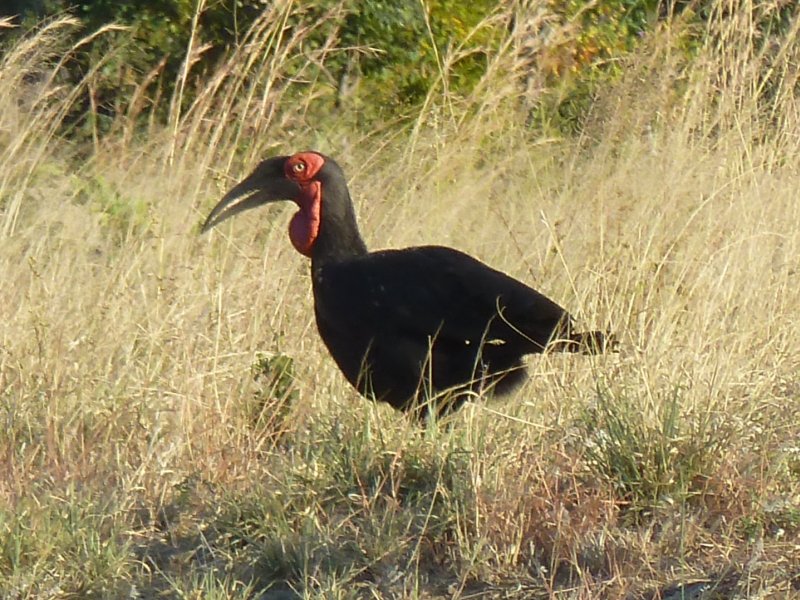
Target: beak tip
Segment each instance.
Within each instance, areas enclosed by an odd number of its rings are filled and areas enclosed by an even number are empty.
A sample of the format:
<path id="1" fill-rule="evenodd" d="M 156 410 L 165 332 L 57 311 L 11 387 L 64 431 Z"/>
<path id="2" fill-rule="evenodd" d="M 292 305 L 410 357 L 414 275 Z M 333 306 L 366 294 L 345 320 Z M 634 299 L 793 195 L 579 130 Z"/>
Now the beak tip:
<path id="1" fill-rule="evenodd" d="M 198 235 L 202 235 L 208 232 L 213 226 L 210 219 L 207 217 L 202 223 L 197 226 Z"/>

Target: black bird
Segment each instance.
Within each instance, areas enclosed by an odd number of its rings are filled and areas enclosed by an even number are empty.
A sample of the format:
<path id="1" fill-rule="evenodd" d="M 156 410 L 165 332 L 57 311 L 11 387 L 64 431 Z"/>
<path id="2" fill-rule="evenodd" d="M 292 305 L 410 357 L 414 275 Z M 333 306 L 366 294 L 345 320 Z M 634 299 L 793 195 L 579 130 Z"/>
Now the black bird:
<path id="1" fill-rule="evenodd" d="M 293 200 L 299 208 L 289 223 L 289 238 L 296 249 L 310 258 L 316 322 L 321 337 L 346 379 L 363 395 L 426 418 L 431 408 L 440 415 L 455 409 L 472 396 L 483 391 L 507 392 L 525 379 L 522 356 L 551 350 L 596 353 L 613 345 L 612 338 L 599 331 L 574 333 L 570 316 L 563 308 L 533 289 L 455 249 L 438 246 L 426 246 L 369 252 L 360 234 L 344 173 L 333 159 L 313 151 L 263 160 L 248 177 L 229 191 L 212 210 L 202 228 L 204 232 L 237 213 L 276 200 Z"/>

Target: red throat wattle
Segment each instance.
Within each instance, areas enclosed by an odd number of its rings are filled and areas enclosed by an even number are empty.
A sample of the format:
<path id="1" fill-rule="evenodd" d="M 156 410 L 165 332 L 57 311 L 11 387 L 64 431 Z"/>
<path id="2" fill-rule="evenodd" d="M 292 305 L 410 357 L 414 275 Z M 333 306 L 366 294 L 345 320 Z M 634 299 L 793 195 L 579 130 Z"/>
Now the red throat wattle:
<path id="1" fill-rule="evenodd" d="M 287 160 L 284 167 L 285 176 L 299 185 L 301 189 L 299 196 L 294 199 L 300 209 L 292 218 L 289 225 L 289 236 L 292 243 L 297 250 L 310 258 L 313 246 L 319 234 L 322 196 L 322 187 L 320 182 L 313 179 L 324 165 L 324 158 L 319 154 L 312 152 L 304 152 L 293 155 Z"/>
<path id="2" fill-rule="evenodd" d="M 296 199 L 299 209 L 292 218 L 289 225 L 289 236 L 293 245 L 301 254 L 310 257 L 313 246 L 319 233 L 321 200 L 321 183 L 314 181 L 303 186 L 300 196 Z"/>

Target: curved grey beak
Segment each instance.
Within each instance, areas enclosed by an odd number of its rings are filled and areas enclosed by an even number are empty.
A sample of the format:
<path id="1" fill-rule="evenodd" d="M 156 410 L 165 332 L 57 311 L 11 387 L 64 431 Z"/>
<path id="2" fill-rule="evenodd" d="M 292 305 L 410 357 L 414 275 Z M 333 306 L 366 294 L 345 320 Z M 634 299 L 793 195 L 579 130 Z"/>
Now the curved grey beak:
<path id="1" fill-rule="evenodd" d="M 270 202 L 282 200 L 290 200 L 296 198 L 300 192 L 299 186 L 285 177 L 283 166 L 287 157 L 281 156 L 262 161 L 250 175 L 230 190 L 216 205 L 206 219 L 201 228 L 201 233 L 204 233 L 221 222 L 241 212 Z"/>

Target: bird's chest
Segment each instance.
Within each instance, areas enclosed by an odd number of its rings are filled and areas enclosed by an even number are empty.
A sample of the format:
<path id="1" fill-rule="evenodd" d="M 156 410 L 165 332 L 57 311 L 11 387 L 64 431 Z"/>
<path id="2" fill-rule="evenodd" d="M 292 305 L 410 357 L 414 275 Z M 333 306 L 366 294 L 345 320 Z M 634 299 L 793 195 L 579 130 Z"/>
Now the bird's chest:
<path id="1" fill-rule="evenodd" d="M 423 361 L 428 352 L 441 346 L 452 352 L 473 351 L 485 333 L 485 320 L 472 331 L 468 329 L 453 331 L 463 319 L 457 313 L 465 311 L 457 296 L 450 302 L 441 302 L 434 293 L 434 283 L 410 285 L 397 284 L 385 273 L 376 276 L 372 273 L 359 272 L 356 276 L 338 266 L 336 268 L 316 270 L 313 277 L 316 321 L 320 335 L 333 355 L 350 356 L 361 364 L 366 354 L 395 357 L 403 349 L 402 355 L 415 363 Z M 449 327 L 451 320 L 455 327 Z"/>
<path id="2" fill-rule="evenodd" d="M 348 285 L 348 281 L 324 269 L 314 271 L 312 278 L 315 316 L 318 332 L 333 358 L 348 378 L 356 377 L 374 337 L 381 329 L 380 321 L 376 320 L 374 312 L 369 309 L 371 303 L 364 290 L 352 285 Z"/>
<path id="3" fill-rule="evenodd" d="M 343 276 L 333 269 L 321 269 L 313 274 L 312 283 L 316 319 L 322 336 L 339 334 L 351 338 L 360 338 L 381 328 L 381 314 L 387 310 L 385 295 L 379 288 L 368 281 Z"/>

